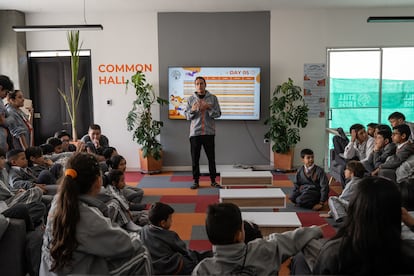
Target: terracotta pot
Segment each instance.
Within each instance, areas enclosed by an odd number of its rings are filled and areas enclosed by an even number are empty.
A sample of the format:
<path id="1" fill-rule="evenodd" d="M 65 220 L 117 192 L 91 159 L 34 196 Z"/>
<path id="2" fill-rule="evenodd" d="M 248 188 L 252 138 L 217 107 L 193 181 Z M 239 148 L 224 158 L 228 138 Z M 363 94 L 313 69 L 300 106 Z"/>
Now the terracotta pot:
<path id="1" fill-rule="evenodd" d="M 145 158 L 144 159 L 143 155 L 141 148 L 139 151 L 140 161 L 140 169 L 142 173 L 146 173 L 150 174 L 161 173 L 162 169 L 162 158 L 159 160 L 155 160 L 152 156 L 148 156 Z"/>
<path id="2" fill-rule="evenodd" d="M 292 170 L 293 168 L 294 149 L 292 149 L 287 153 L 283 154 L 274 152 L 274 167 L 275 169 L 288 170 Z"/>

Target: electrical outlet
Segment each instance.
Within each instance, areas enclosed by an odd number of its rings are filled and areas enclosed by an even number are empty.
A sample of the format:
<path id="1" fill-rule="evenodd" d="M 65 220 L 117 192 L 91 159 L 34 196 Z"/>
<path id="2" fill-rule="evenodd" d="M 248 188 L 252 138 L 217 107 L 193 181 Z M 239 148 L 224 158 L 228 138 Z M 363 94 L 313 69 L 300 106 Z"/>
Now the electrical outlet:
<path id="1" fill-rule="evenodd" d="M 270 142 L 269 139 L 265 138 L 264 141 L 265 145 L 266 144 Z"/>

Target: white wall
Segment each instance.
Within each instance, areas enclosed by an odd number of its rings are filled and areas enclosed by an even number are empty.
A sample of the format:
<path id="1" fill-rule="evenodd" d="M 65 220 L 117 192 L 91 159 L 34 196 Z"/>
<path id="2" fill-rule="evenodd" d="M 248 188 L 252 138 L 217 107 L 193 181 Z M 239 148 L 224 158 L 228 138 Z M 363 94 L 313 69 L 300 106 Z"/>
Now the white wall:
<path id="1" fill-rule="evenodd" d="M 367 16 L 384 16 L 413 15 L 414 8 L 400 9 L 339 9 L 275 10 L 271 11 L 271 89 L 291 76 L 297 84 L 302 85 L 303 63 L 326 63 L 326 47 L 388 46 L 414 46 L 414 23 L 366 23 Z M 158 85 L 157 14 L 150 12 L 137 13 L 125 11 L 121 14 L 88 14 L 88 23 L 100 23 L 104 25 L 104 31 L 96 32 L 81 32 L 84 49 L 92 49 L 92 62 L 94 110 L 95 122 L 103 126 L 103 133 L 109 137 L 110 141 L 127 159 L 129 169 L 139 167 L 137 150 L 138 146 L 130 140 L 131 135 L 126 130 L 125 118 L 131 104 L 132 90 L 125 94 L 123 85 L 98 85 L 98 78 L 98 64 L 152 64 L 153 72 L 146 74 L 158 93 Z M 297 145 L 295 153 L 295 165 L 300 164 L 299 151 L 306 146 L 315 150 L 317 164 L 322 165 L 326 146 L 328 142 L 324 131 L 326 123 L 324 119 L 311 119 L 307 128 L 301 132 L 302 141 Z M 64 32 L 27 33 L 27 50 L 61 50 L 68 49 Z M 72 16 L 64 14 L 51 15 L 39 14 L 27 14 L 26 24 L 58 24 L 83 23 L 81 15 Z M 113 99 L 113 106 L 107 106 L 105 99 Z"/>
<path id="2" fill-rule="evenodd" d="M 129 78 L 134 73 L 130 72 L 120 73 L 101 73 L 98 69 L 100 64 L 152 64 L 152 72 L 146 72 L 147 80 L 154 85 L 155 91 L 158 95 L 158 64 L 157 13 L 130 13 L 126 12 L 121 14 L 116 14 L 93 16 L 88 16 L 88 23 L 101 23 L 104 27 L 104 31 L 81 31 L 80 35 L 84 49 L 91 49 L 92 55 L 93 95 L 94 121 L 102 126 L 102 131 L 109 139 L 111 145 L 117 148 L 118 152 L 125 157 L 129 168 L 139 168 L 138 145 L 132 141 L 132 135 L 126 129 L 126 117 L 134 97 L 134 91 L 130 88 L 126 94 L 124 84 L 112 85 L 99 84 L 99 76 L 114 76 Z M 67 50 L 66 32 L 37 32 L 35 33 L 27 33 L 27 51 L 42 50 Z M 52 16 L 38 15 L 26 15 L 26 24 L 43 24 L 82 23 L 81 19 L 75 19 L 63 14 Z M 159 119 L 159 108 L 154 108 L 154 116 Z M 106 99 L 112 99 L 113 104 L 109 107 L 106 103 Z"/>

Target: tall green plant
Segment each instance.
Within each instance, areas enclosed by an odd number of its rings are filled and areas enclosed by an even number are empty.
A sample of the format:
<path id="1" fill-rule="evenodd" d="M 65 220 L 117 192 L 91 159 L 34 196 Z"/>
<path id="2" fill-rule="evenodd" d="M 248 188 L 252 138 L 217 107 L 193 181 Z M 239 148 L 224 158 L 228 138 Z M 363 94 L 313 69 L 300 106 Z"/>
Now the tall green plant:
<path id="1" fill-rule="evenodd" d="M 71 85 L 69 91 L 69 93 L 65 93 L 62 89 L 58 88 L 58 90 L 64 101 L 66 106 L 67 111 L 71 120 L 72 132 L 72 137 L 74 141 L 77 141 L 77 133 L 76 129 L 77 119 L 77 115 L 76 113 L 85 80 L 85 77 L 78 79 L 79 63 L 80 57 L 79 55 L 82 44 L 79 44 L 79 31 L 67 31 L 67 39 L 71 56 L 70 60 L 71 62 Z"/>
<path id="2" fill-rule="evenodd" d="M 307 126 L 308 120 L 308 113 L 309 109 L 301 94 L 302 89 L 293 83 L 293 80 L 289 78 L 288 81 L 278 85 L 274 91 L 269 105 L 270 113 L 270 117 L 265 121 L 265 125 L 269 125 L 269 129 L 264 137 L 271 140 L 273 142 L 272 151 L 279 153 L 287 153 L 295 145 L 300 141 L 299 129 Z"/>
<path id="3" fill-rule="evenodd" d="M 143 157 L 151 156 L 158 161 L 161 157 L 162 147 L 161 143 L 157 140 L 157 136 L 160 134 L 163 123 L 162 121 L 154 120 L 152 116 L 151 108 L 153 104 L 157 103 L 161 105 L 168 104 L 168 101 L 160 97 L 156 96 L 153 90 L 153 86 L 146 81 L 145 74 L 139 71 L 131 77 L 131 81 L 127 80 L 126 90 L 130 84 L 135 88 L 136 99 L 132 103 L 132 108 L 129 112 L 126 119 L 128 131 L 133 132 L 133 140 L 137 142 L 140 145 L 143 152 Z"/>

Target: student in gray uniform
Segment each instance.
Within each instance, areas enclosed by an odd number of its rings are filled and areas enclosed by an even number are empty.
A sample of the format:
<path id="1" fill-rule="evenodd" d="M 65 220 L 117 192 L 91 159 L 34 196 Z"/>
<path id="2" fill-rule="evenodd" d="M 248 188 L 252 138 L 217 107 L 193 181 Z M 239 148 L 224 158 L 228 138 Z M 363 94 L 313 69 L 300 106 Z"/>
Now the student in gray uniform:
<path id="1" fill-rule="evenodd" d="M 296 206 L 309 209 L 313 209 L 315 211 L 322 209 L 328 197 L 329 190 L 328 179 L 324 171 L 325 170 L 314 163 L 314 152 L 310 149 L 304 149 L 300 152 L 303 164 L 298 170 L 295 176 L 294 183 L 294 189 L 289 198 Z"/>
<path id="2" fill-rule="evenodd" d="M 299 252 L 310 240 L 322 237 L 322 232 L 320 227 L 313 227 L 301 228 L 283 233 L 274 233 L 268 236 L 267 239 L 256 239 L 246 244 L 244 242 L 245 234 L 243 228 L 243 223 L 239 207 L 231 203 L 221 203 L 208 206 L 206 222 L 206 229 L 208 237 L 213 246 L 213 257 L 202 260 L 193 270 L 192 275 L 277 275 L 280 265 L 291 256 Z"/>
<path id="3" fill-rule="evenodd" d="M 314 275 L 393 275 L 412 274 L 414 270 L 413 248 L 401 239 L 401 195 L 396 184 L 386 178 L 378 177 L 364 177 L 356 187 L 356 191 L 350 201 L 347 216 L 343 224 L 335 236 L 323 245 L 312 271 Z"/>
<path id="4" fill-rule="evenodd" d="M 102 212 L 105 208 L 104 204 L 96 198 L 102 186 L 102 178 L 99 164 L 96 158 L 92 154 L 84 153 L 76 153 L 68 161 L 67 168 L 59 192 L 55 197 L 50 210 L 43 240 L 41 265 L 39 275 L 65 275 L 69 274 L 86 275 L 94 274 L 105 275 L 152 275 L 152 270 L 150 256 L 138 237 L 136 233 L 128 234 L 124 229 L 111 223 L 110 219 L 104 216 Z"/>
<path id="5" fill-rule="evenodd" d="M 125 181 L 125 177 L 123 172 L 119 170 L 112 170 L 106 173 L 103 177 L 104 178 L 105 194 L 111 198 L 111 199 L 105 202 L 108 207 L 109 211 L 109 216 L 113 222 L 115 222 L 125 229 L 129 231 L 138 231 L 142 229 L 138 225 L 142 226 L 148 224 L 148 210 L 136 211 L 131 211 L 129 207 L 129 203 L 122 193 L 122 189 L 126 186 Z"/>
<path id="6" fill-rule="evenodd" d="M 155 275 L 156 274 L 167 275 L 189 275 L 200 260 L 208 256 L 211 256 L 211 251 L 200 253 L 196 251 L 188 249 L 185 243 L 180 238 L 176 232 L 169 230 L 172 223 L 172 216 L 174 209 L 170 206 L 160 202 L 155 202 L 152 206 L 149 212 L 149 217 L 151 224 L 143 227 L 141 237 L 144 243 L 150 251 Z"/>
<path id="7" fill-rule="evenodd" d="M 131 211 L 140 211 L 145 209 L 146 208 L 146 204 L 141 204 L 142 198 L 143 200 L 144 191 L 138 187 L 134 187 L 126 185 L 121 189 L 124 196 L 128 201 L 129 202 L 129 206 Z M 121 155 L 117 155 L 119 154 L 113 156 L 106 162 L 109 168 L 109 170 L 116 169 L 122 171 L 124 174 L 126 170 L 126 159 Z"/>
<path id="8" fill-rule="evenodd" d="M 6 165 L 5 152 L 0 148 L 0 212 L 3 212 L 17 205 L 24 205 L 27 209 L 32 223 L 33 221 L 34 226 L 37 226 L 43 223 L 46 212 L 46 206 L 42 202 L 42 197 L 43 193 L 42 190 L 36 187 L 27 189 L 13 189 L 9 186 L 8 181 L 8 174 L 5 165 Z"/>
<path id="9" fill-rule="evenodd" d="M 347 184 L 339 197 L 337 196 L 331 196 L 328 200 L 328 204 L 330 208 L 329 215 L 334 218 L 336 222 L 341 222 L 346 215 L 347 210 L 349 203 L 350 198 L 352 197 L 357 185 L 361 179 L 364 175 L 365 171 L 364 167 L 360 161 L 352 160 L 347 163 L 345 170 L 345 177 L 347 181 Z"/>

